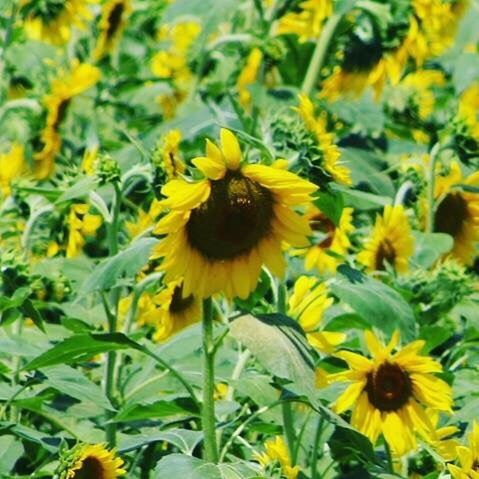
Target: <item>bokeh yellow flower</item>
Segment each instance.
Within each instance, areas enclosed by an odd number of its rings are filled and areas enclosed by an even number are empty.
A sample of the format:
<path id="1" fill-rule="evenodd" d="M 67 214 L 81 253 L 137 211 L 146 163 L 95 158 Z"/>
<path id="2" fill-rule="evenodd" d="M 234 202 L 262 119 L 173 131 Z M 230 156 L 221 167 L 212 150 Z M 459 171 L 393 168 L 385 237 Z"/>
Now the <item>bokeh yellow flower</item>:
<path id="1" fill-rule="evenodd" d="M 17 143 L 13 143 L 9 151 L 4 153 L 0 153 L 0 190 L 3 196 L 8 196 L 11 191 L 11 181 L 19 177 L 25 168 L 24 148 L 23 145 Z"/>

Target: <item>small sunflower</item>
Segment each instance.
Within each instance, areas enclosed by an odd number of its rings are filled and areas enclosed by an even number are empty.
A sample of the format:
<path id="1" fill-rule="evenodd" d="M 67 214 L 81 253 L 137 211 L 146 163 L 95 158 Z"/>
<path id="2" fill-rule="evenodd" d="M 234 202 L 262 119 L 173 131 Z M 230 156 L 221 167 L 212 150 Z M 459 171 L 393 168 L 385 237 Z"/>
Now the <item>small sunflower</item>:
<path id="1" fill-rule="evenodd" d="M 285 267 L 281 243 L 285 241 L 293 246 L 307 246 L 307 237 L 311 232 L 307 220 L 292 210 L 293 206 L 307 204 L 316 186 L 288 171 L 259 164 L 241 164 L 241 151 L 237 138 L 230 130 L 221 129 L 221 149 L 207 139 L 205 157 L 196 158 L 191 162 L 206 176 L 204 180 L 190 182 L 180 179 L 173 179 L 162 188 L 162 192 L 167 198 L 160 203 L 171 211 L 159 221 L 154 233 L 167 235 L 157 247 L 156 254 L 164 259 L 161 267 L 166 273 L 167 282 L 184 277 L 184 294 L 203 298 L 222 291 L 229 297 L 245 298 L 255 289 L 263 262 L 275 275 L 282 275 Z"/>
<path id="2" fill-rule="evenodd" d="M 154 164 L 169 180 L 185 173 L 186 167 L 182 159 L 180 151 L 180 144 L 182 140 L 182 135 L 180 130 L 176 129 L 172 129 L 162 135 L 156 146 L 152 159 Z"/>
<path id="3" fill-rule="evenodd" d="M 55 156 L 58 154 L 61 146 L 61 139 L 59 134 L 59 130 L 68 110 L 69 105 L 74 97 L 84 92 L 93 86 L 99 81 L 101 73 L 99 69 L 89 64 L 82 64 L 77 60 L 73 61 L 69 72 L 61 71 L 59 76 L 51 82 L 51 91 L 44 99 L 44 103 L 47 109 L 47 114 L 46 123 L 40 137 L 43 146 L 42 150 L 35 154 L 36 165 L 35 172 L 37 178 L 41 179 L 45 178 L 51 174 L 53 169 Z"/>
<path id="4" fill-rule="evenodd" d="M 449 234 L 454 240 L 454 245 L 451 254 L 466 265 L 471 265 L 477 253 L 477 244 L 479 240 L 479 194 L 474 191 L 469 191 L 468 187 L 479 187 L 479 172 L 475 172 L 465 179 L 458 162 L 452 161 L 448 175 L 437 177 L 435 188 L 435 196 L 438 202 L 434 215 L 434 231 Z M 463 184 L 463 188 L 454 186 Z"/>
<path id="5" fill-rule="evenodd" d="M 121 458 L 117 457 L 114 451 L 110 451 L 102 444 L 80 444 L 70 451 L 67 458 L 62 465 L 62 470 L 60 474 L 60 479 L 115 479 L 127 473 L 122 467 L 124 462 Z"/>
<path id="6" fill-rule="evenodd" d="M 264 468 L 272 463 L 279 463 L 283 475 L 288 479 L 296 479 L 300 471 L 300 466 L 292 466 L 291 458 L 286 444 L 282 436 L 277 436 L 274 438 L 270 439 L 265 442 L 265 451 L 259 454 L 256 452 L 255 457 Z"/>
<path id="7" fill-rule="evenodd" d="M 249 107 L 251 103 L 251 94 L 247 87 L 254 84 L 258 76 L 259 70 L 260 70 L 263 57 L 262 51 L 258 48 L 253 48 L 248 57 L 245 64 L 238 77 L 236 85 L 239 95 L 239 101 L 243 108 Z"/>
<path id="8" fill-rule="evenodd" d="M 61 45 L 67 43 L 71 36 L 72 26 L 82 30 L 85 28 L 85 23 L 93 18 L 89 5 L 97 2 L 97 0 L 21 0 L 21 11 L 25 19 L 24 26 L 27 36 L 35 40 L 41 40 L 56 45 Z"/>
<path id="9" fill-rule="evenodd" d="M 472 430 L 468 436 L 469 443 L 468 447 L 464 446 L 459 446 L 456 448 L 457 454 L 459 458 L 460 466 L 457 466 L 452 464 L 448 464 L 448 469 L 451 474 L 453 479 L 479 479 L 479 422 L 473 421 Z"/>
<path id="10" fill-rule="evenodd" d="M 315 267 L 319 272 L 323 273 L 327 272 L 334 273 L 338 265 L 343 262 L 342 258 L 347 254 L 351 246 L 349 236 L 355 229 L 352 223 L 353 209 L 348 207 L 342 209 L 338 225 L 336 224 L 316 207 L 311 207 L 305 215 L 309 222 L 310 227 L 313 232 L 311 245 L 304 249 L 295 252 L 305 256 L 304 262 L 306 270 L 310 270 Z"/>
<path id="11" fill-rule="evenodd" d="M 89 214 L 89 205 L 81 203 L 83 204 L 75 204 L 71 206 L 68 218 L 68 238 L 66 248 L 66 258 L 72 258 L 79 255 L 83 248 L 86 242 L 85 237 L 94 235 L 102 223 L 102 217 L 99 215 Z"/>
<path id="12" fill-rule="evenodd" d="M 326 118 L 323 116 L 316 117 L 313 103 L 306 95 L 300 94 L 298 112 L 306 127 L 313 136 L 317 144 L 318 151 L 321 153 L 323 163 L 322 165 L 325 171 L 337 182 L 341 184 L 348 185 L 352 184 L 349 168 L 341 164 L 340 158 L 341 154 L 339 149 L 334 142 L 334 137 L 332 133 L 328 132 L 326 124 Z"/>
<path id="13" fill-rule="evenodd" d="M 293 288 L 293 293 L 290 297 L 288 303 L 289 308 L 288 313 L 291 317 L 296 318 L 304 331 L 310 344 L 321 351 L 332 352 L 334 348 L 345 340 L 346 336 L 344 333 L 320 331 L 318 329 L 325 312 L 333 303 L 333 299 L 328 296 L 328 289 L 324 283 L 318 284 L 317 278 L 305 276 L 300 276 L 296 281 Z"/>
<path id="14" fill-rule="evenodd" d="M 99 36 L 93 54 L 94 58 L 98 60 L 102 58 L 113 51 L 120 39 L 124 30 L 128 18 L 132 10 L 131 0 L 108 0 L 102 7 L 101 17 L 98 25 L 99 31 Z"/>
<path id="15" fill-rule="evenodd" d="M 333 14 L 333 2 L 330 0 L 306 0 L 299 4 L 300 12 L 289 12 L 278 20 L 276 31 L 276 35 L 289 34 L 293 34 L 298 35 L 301 42 L 309 40 L 316 41 L 320 36 L 325 20 Z"/>
<path id="16" fill-rule="evenodd" d="M 458 117 L 459 120 L 464 122 L 467 128 L 468 135 L 479 145 L 479 83 L 474 83 L 462 92 L 459 100 Z"/>
<path id="17" fill-rule="evenodd" d="M 0 191 L 4 196 L 8 196 L 11 192 L 11 182 L 21 175 L 25 167 L 24 149 L 23 145 L 14 143 L 8 152 L 4 153 L 0 153 Z"/>
<path id="18" fill-rule="evenodd" d="M 383 345 L 371 331 L 365 331 L 365 341 L 373 358 L 369 359 L 359 354 L 348 351 L 342 351 L 335 354 L 347 363 L 350 369 L 345 372 L 331 375 L 330 380 L 352 382 L 336 401 L 334 408 L 338 414 L 352 408 L 351 424 L 375 444 L 381 433 L 395 455 L 400 456 L 416 447 L 416 432 L 426 439 L 434 435 L 434 427 L 425 408 L 437 411 L 451 412 L 452 402 L 452 392 L 449 385 L 433 374 L 442 372 L 442 366 L 432 358 L 418 354 L 425 344 L 422 340 L 415 341 L 394 353 L 399 341 L 399 334 L 396 332 L 387 346 Z"/>
<path id="19" fill-rule="evenodd" d="M 414 240 L 405 210 L 402 205 L 386 205 L 382 216 L 377 216 L 375 225 L 372 232 L 367 240 L 363 250 L 358 255 L 358 261 L 366 266 L 369 271 L 377 271 L 384 270 L 388 262 L 397 272 L 404 272 L 408 270 L 408 262 L 413 252 L 414 246 Z"/>

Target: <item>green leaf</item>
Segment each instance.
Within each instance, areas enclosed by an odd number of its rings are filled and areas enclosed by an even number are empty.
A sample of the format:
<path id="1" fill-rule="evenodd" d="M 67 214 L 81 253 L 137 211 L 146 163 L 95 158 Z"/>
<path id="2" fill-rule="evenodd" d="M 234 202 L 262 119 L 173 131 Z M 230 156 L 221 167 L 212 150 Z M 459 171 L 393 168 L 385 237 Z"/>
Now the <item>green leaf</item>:
<path id="1" fill-rule="evenodd" d="M 248 463 L 242 462 L 223 464 L 216 465 L 194 457 L 180 454 L 171 454 L 162 458 L 158 463 L 154 472 L 153 479 L 162 479 L 174 476 L 183 479 L 252 479 L 258 477 L 259 470 L 259 466 Z"/>
<path id="2" fill-rule="evenodd" d="M 350 428 L 336 427 L 336 428 L 328 443 L 331 449 L 332 456 L 339 462 L 347 462 L 353 459 L 359 459 L 360 461 L 375 464 L 380 464 L 374 453 L 374 450 L 371 443 L 367 437 Z"/>
<path id="3" fill-rule="evenodd" d="M 18 307 L 24 302 L 31 292 L 30 288 L 26 287 L 22 287 L 17 289 L 16 289 L 11 298 L 4 296 L 0 297 L 0 312 L 9 309 L 13 308 Z"/>
<path id="4" fill-rule="evenodd" d="M 160 441 L 168 442 L 176 447 L 186 454 L 192 454 L 195 448 L 203 438 L 203 433 L 200 431 L 194 431 L 183 429 L 172 429 L 164 431 L 160 431 L 156 428 L 143 428 L 141 433 L 130 436 L 124 436 L 120 442 L 118 449 L 120 453 L 122 453 L 137 449 L 148 444 Z"/>
<path id="5" fill-rule="evenodd" d="M 33 303 L 30 299 L 26 299 L 23 303 L 20 308 L 19 308 L 23 315 L 31 319 L 33 322 L 41 331 L 45 333 L 45 328 L 43 319 L 40 313 L 35 307 Z"/>
<path id="6" fill-rule="evenodd" d="M 365 192 L 360 190 L 350 189 L 337 185 L 336 184 L 335 189 L 342 192 L 343 198 L 344 198 L 345 206 L 350 206 L 356 209 L 367 210 L 373 209 L 377 209 L 386 205 L 391 204 L 391 198 L 388 196 L 382 196 L 371 193 Z"/>
<path id="7" fill-rule="evenodd" d="M 72 397 L 85 402 L 92 402 L 102 408 L 112 410 L 114 409 L 110 402 L 100 387 L 87 378 L 78 370 L 65 365 L 52 366 L 41 371 L 47 378 L 43 384 L 50 386 Z"/>
<path id="8" fill-rule="evenodd" d="M 320 210 L 323 213 L 337 226 L 338 226 L 344 206 L 344 201 L 342 196 L 340 192 L 329 192 L 325 191 L 319 193 L 319 197 L 315 198 L 314 203 Z"/>
<path id="9" fill-rule="evenodd" d="M 102 291 L 107 290 L 115 286 L 122 277 L 133 278 L 147 262 L 150 256 L 152 247 L 159 242 L 153 238 L 143 238 L 134 242 L 127 248 L 116 255 L 103 261 L 95 267 L 92 273 L 85 281 L 80 290 L 80 294 L 85 295 L 95 291 Z"/>
<path id="10" fill-rule="evenodd" d="M 62 193 L 60 197 L 56 201 L 56 203 L 60 203 L 88 195 L 94 188 L 97 182 L 96 178 L 92 176 L 87 176 L 75 182 L 75 184 Z"/>
<path id="11" fill-rule="evenodd" d="M 296 321 L 282 314 L 274 314 L 253 316 L 248 314 L 235 319 L 231 324 L 230 331 L 233 337 L 244 344 L 257 358 L 262 365 L 276 376 L 292 381 L 297 387 L 299 392 L 307 396 L 310 401 L 315 402 L 315 353 L 309 345 L 302 330 Z"/>
<path id="12" fill-rule="evenodd" d="M 454 244 L 453 239 L 450 235 L 443 233 L 423 233 L 415 231 L 413 233 L 415 240 L 415 251 L 413 256 L 411 259 L 411 263 L 419 267 L 426 269 L 430 267 L 444 254 L 450 251 Z"/>
<path id="13" fill-rule="evenodd" d="M 130 348 L 138 349 L 141 346 L 131 340 L 126 336 L 120 333 L 96 334 L 81 334 L 72 336 L 57 344 L 24 366 L 24 370 L 32 370 L 63 363 L 67 364 L 86 360 L 97 354 L 112 351 Z"/>
<path id="14" fill-rule="evenodd" d="M 398 292 L 381 282 L 362 274 L 342 264 L 337 271 L 345 276 L 350 269 L 355 272 L 354 278 L 359 278 L 353 282 L 346 278 L 337 277 L 330 285 L 331 291 L 341 300 L 349 305 L 353 310 L 370 324 L 390 335 L 398 328 L 405 340 L 413 340 L 415 328 L 415 318 L 411 308 Z"/>
<path id="15" fill-rule="evenodd" d="M 0 474 L 8 476 L 8 474 L 13 468 L 16 462 L 23 453 L 24 451 L 23 445 L 13 436 L 9 435 L 4 436 L 0 437 Z"/>
<path id="16" fill-rule="evenodd" d="M 194 413 L 185 409 L 174 402 L 161 400 L 155 402 L 152 404 L 132 404 L 122 409 L 112 420 L 116 422 L 133 421 L 140 420 L 161 418 L 180 415 L 185 416 L 190 416 Z"/>

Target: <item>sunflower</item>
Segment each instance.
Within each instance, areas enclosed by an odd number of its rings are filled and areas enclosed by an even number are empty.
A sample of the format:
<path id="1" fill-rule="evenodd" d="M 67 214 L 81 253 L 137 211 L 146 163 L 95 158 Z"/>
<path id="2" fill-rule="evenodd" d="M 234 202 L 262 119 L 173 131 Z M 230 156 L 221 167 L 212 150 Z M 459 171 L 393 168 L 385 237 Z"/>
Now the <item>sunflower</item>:
<path id="1" fill-rule="evenodd" d="M 326 118 L 323 116 L 316 117 L 313 103 L 306 95 L 300 94 L 298 111 L 303 122 L 308 130 L 313 136 L 317 144 L 317 150 L 321 153 L 324 169 L 336 182 L 346 185 L 352 185 L 350 174 L 350 170 L 345 166 L 341 164 L 340 158 L 341 154 L 339 149 L 335 143 L 333 134 L 328 132 L 326 124 Z"/>
<path id="2" fill-rule="evenodd" d="M 264 468 L 273 463 L 279 463 L 283 475 L 288 479 L 296 479 L 300 471 L 300 466 L 292 466 L 291 458 L 286 444 L 282 436 L 277 436 L 274 438 L 270 439 L 265 442 L 265 451 L 259 454 L 256 452 L 255 457 Z"/>
<path id="3" fill-rule="evenodd" d="M 25 167 L 24 146 L 14 142 L 8 152 L 4 153 L 0 153 L 0 191 L 4 196 L 8 196 L 11 192 L 11 181 L 20 176 Z"/>
<path id="4" fill-rule="evenodd" d="M 99 31 L 99 36 L 93 54 L 94 57 L 97 61 L 113 51 L 117 44 L 124 30 L 128 17 L 132 11 L 131 0 L 108 0 L 102 7 L 101 17 L 98 25 Z"/>
<path id="5" fill-rule="evenodd" d="M 397 272 L 405 272 L 408 268 L 408 262 L 413 252 L 414 246 L 414 240 L 405 210 L 402 205 L 386 205 L 382 216 L 377 216 L 375 225 L 372 232 L 367 240 L 363 250 L 358 255 L 358 261 L 367 267 L 368 271 L 377 271 L 386 269 L 386 263 L 390 264 Z"/>
<path id="6" fill-rule="evenodd" d="M 479 83 L 474 83 L 462 92 L 459 101 L 458 116 L 459 120 L 463 121 L 467 128 L 469 135 L 473 138 L 475 142 L 479 144 Z"/>
<path id="7" fill-rule="evenodd" d="M 66 249 L 66 258 L 72 258 L 80 254 L 81 251 L 86 242 L 85 237 L 88 236 L 92 236 L 102 224 L 102 217 L 99 215 L 89 214 L 89 206 L 86 204 L 75 204 L 71 206 L 68 218 L 68 237 Z"/>
<path id="8" fill-rule="evenodd" d="M 43 146 L 42 150 L 36 153 L 34 158 L 37 162 L 35 170 L 36 177 L 39 179 L 44 179 L 52 173 L 55 157 L 59 152 L 61 145 L 61 139 L 59 133 L 59 129 L 65 117 L 72 98 L 82 93 L 92 87 L 99 81 L 101 73 L 99 69 L 89 64 L 81 64 L 77 59 L 72 62 L 70 72 L 61 71 L 59 76 L 51 82 L 51 91 L 44 99 L 44 103 L 47 109 L 47 114 L 46 123 L 40 137 Z"/>
<path id="9" fill-rule="evenodd" d="M 186 167 L 182 159 L 180 151 L 180 144 L 182 140 L 182 135 L 180 130 L 176 129 L 172 129 L 162 135 L 156 146 L 152 159 L 153 163 L 164 173 L 169 180 L 185 173 Z"/>
<path id="10" fill-rule="evenodd" d="M 62 471 L 60 474 L 60 479 L 83 479 L 87 478 L 102 479 L 115 479 L 127 473 L 122 467 L 124 463 L 122 459 L 116 456 L 115 452 L 106 449 L 105 445 L 101 444 L 89 445 L 91 444 L 80 444 L 68 453 L 67 460 L 62 465 Z"/>
<path id="11" fill-rule="evenodd" d="M 293 293 L 290 297 L 288 303 L 289 308 L 288 315 L 297 319 L 302 328 L 306 332 L 306 336 L 310 344 L 321 351 L 332 352 L 334 348 L 345 340 L 346 336 L 344 333 L 322 331 L 318 331 L 319 326 L 325 312 L 333 303 L 333 299 L 328 296 L 328 289 L 324 283 L 318 284 L 318 280 L 314 277 L 300 276 L 296 281 L 293 288 Z"/>
<path id="12" fill-rule="evenodd" d="M 434 215 L 434 231 L 449 234 L 455 240 L 451 254 L 465 265 L 471 265 L 477 253 L 477 244 L 479 240 L 479 194 L 474 191 L 469 191 L 468 187 L 477 188 L 479 184 L 479 172 L 475 172 L 465 179 L 458 162 L 452 161 L 448 175 L 437 177 L 435 188 L 435 197 L 438 202 Z M 460 184 L 464 185 L 464 188 L 454 186 Z"/>
<path id="13" fill-rule="evenodd" d="M 479 424 L 475 420 L 473 423 L 472 430 L 469 434 L 468 441 L 469 439 L 469 446 L 458 446 L 456 449 L 460 463 L 460 467 L 452 464 L 448 464 L 449 471 L 454 479 L 479 479 Z"/>
<path id="14" fill-rule="evenodd" d="M 293 246 L 307 246 L 307 237 L 311 232 L 307 220 L 292 210 L 293 206 L 308 203 L 316 186 L 288 171 L 259 164 L 241 164 L 241 151 L 237 138 L 230 130 L 221 129 L 221 148 L 206 140 L 206 156 L 193 159 L 192 163 L 205 175 L 205 179 L 194 182 L 177 179 L 171 180 L 162 189 L 162 194 L 168 197 L 160 203 L 171 211 L 158 222 L 154 233 L 167 235 L 157 247 L 156 254 L 164 259 L 161 267 L 166 273 L 167 282 L 184 277 L 184 294 L 204 298 L 221 291 L 229 297 L 245 298 L 255 289 L 263 262 L 275 275 L 282 275 L 285 267 L 281 243 L 285 241 Z"/>
<path id="15" fill-rule="evenodd" d="M 21 5 L 21 9 L 24 19 L 24 28 L 27 36 L 35 40 L 41 40 L 56 45 L 61 45 L 67 43 L 71 36 L 72 26 L 82 30 L 85 28 L 85 23 L 93 18 L 89 5 L 97 2 L 97 0 L 22 0 Z"/>
<path id="16" fill-rule="evenodd" d="M 257 79 L 263 57 L 262 51 L 258 48 L 253 48 L 248 57 L 245 64 L 238 77 L 236 85 L 239 95 L 239 101 L 243 108 L 247 108 L 251 103 L 251 94 L 248 88 L 250 85 L 254 84 Z"/>
<path id="17" fill-rule="evenodd" d="M 322 273 L 329 272 L 334 273 L 338 265 L 343 262 L 342 258 L 347 254 L 351 244 L 349 236 L 354 230 L 352 222 L 353 209 L 348 207 L 343 209 L 337 225 L 316 207 L 312 206 L 308 210 L 305 215 L 309 222 L 310 227 L 313 232 L 312 239 L 312 243 L 305 249 L 296 250 L 295 253 L 306 256 L 304 262 L 306 270 L 310 270 L 315 267 Z"/>
<path id="18" fill-rule="evenodd" d="M 325 20 L 333 14 L 333 2 L 330 0 L 306 0 L 299 4 L 300 12 L 289 12 L 279 19 L 276 28 L 276 35 L 289 34 L 294 34 L 298 35 L 301 42 L 309 40 L 314 41 L 318 39 L 321 33 Z"/>
<path id="19" fill-rule="evenodd" d="M 399 334 L 396 332 L 387 346 L 383 345 L 371 331 L 366 331 L 364 336 L 368 349 L 374 358 L 370 359 L 347 350 L 335 354 L 349 365 L 348 371 L 331 375 L 329 380 L 352 382 L 335 402 L 334 408 L 338 414 L 352 408 L 351 424 L 375 444 L 381 432 L 395 455 L 400 456 L 416 447 L 416 432 L 426 439 L 434 435 L 434 427 L 424 407 L 437 411 L 451 412 L 452 400 L 452 392 L 449 385 L 433 374 L 442 372 L 442 366 L 432 358 L 418 354 L 426 342 L 421 340 L 415 341 L 394 353 L 399 341 Z"/>

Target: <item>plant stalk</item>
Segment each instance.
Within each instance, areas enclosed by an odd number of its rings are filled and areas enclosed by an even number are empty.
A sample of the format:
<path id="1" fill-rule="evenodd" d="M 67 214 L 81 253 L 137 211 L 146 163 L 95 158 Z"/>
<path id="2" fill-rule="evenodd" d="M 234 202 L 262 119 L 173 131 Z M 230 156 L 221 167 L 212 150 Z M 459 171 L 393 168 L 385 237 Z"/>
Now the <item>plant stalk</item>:
<path id="1" fill-rule="evenodd" d="M 310 95 L 323 65 L 330 42 L 343 15 L 342 13 L 335 13 L 329 17 L 325 24 L 317 42 L 316 46 L 310 61 L 302 86 L 301 91 L 306 95 Z"/>
<path id="2" fill-rule="evenodd" d="M 425 233 L 432 233 L 434 229 L 435 201 L 435 170 L 436 164 L 441 148 L 440 144 L 436 143 L 433 147 L 430 154 L 429 176 L 428 178 L 427 201 L 427 213 L 425 229 Z"/>
<path id="3" fill-rule="evenodd" d="M 214 365 L 215 349 L 213 333 L 213 329 L 212 300 L 209 298 L 204 300 L 203 305 L 203 319 L 202 323 L 203 343 L 203 393 L 202 416 L 202 427 L 204 435 L 204 459 L 209 462 L 218 463 L 218 453 L 216 437 L 216 425 L 215 416 L 214 393 L 215 386 L 214 379 Z"/>

